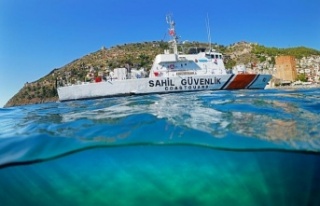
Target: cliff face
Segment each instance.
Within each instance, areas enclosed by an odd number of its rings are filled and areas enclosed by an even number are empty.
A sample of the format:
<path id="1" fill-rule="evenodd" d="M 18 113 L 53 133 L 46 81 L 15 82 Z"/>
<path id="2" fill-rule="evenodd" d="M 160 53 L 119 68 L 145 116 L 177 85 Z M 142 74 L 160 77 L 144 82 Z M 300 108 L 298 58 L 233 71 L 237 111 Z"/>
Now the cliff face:
<path id="1" fill-rule="evenodd" d="M 129 64 L 132 67 L 141 67 L 150 68 L 153 60 L 156 55 L 163 52 L 163 50 L 168 48 L 168 44 L 163 42 L 144 42 L 146 43 L 124 44 L 126 45 L 117 46 L 107 49 L 103 47 L 99 50 L 75 60 L 68 64 L 60 68 L 52 70 L 50 73 L 34 82 L 26 83 L 23 88 L 8 101 L 4 107 L 16 106 L 30 104 L 35 104 L 58 101 L 58 97 L 56 89 L 56 80 L 72 83 L 79 81 L 87 81 L 86 77 L 89 71 L 97 75 L 99 72 L 119 67 L 124 67 Z"/>
<path id="2" fill-rule="evenodd" d="M 26 83 L 23 88 L 8 101 L 5 107 L 16 106 L 30 104 L 35 104 L 58 101 L 58 97 L 56 89 L 56 84 L 57 80 L 72 84 L 78 82 L 88 81 L 88 73 L 97 75 L 101 72 L 106 72 L 118 67 L 124 67 L 129 66 L 133 68 L 138 68 L 145 67 L 147 70 L 151 68 L 155 56 L 160 53 L 169 48 L 168 43 L 160 41 L 154 41 L 152 42 L 137 43 L 120 45 L 107 49 L 103 47 L 99 50 L 75 60 L 68 64 L 60 68 L 55 69 L 45 76 L 34 82 Z M 227 68 L 231 68 L 237 64 L 249 64 L 249 65 L 266 62 L 278 55 L 286 54 L 288 55 L 292 54 L 296 56 L 307 56 L 313 54 L 320 55 L 320 52 L 312 49 L 304 48 L 294 48 L 286 49 L 268 48 L 255 44 L 244 42 L 239 42 L 226 47 L 221 45 L 214 44 L 213 48 L 225 54 L 225 63 Z M 189 42 L 179 46 L 179 51 L 187 51 L 191 48 L 204 48 L 208 47 L 208 43 Z"/>

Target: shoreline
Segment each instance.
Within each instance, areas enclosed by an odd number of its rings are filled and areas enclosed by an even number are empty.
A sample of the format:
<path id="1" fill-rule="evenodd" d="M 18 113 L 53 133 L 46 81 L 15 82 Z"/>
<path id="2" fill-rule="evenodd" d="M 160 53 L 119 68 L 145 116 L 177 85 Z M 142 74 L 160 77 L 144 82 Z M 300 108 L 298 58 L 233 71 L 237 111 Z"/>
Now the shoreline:
<path id="1" fill-rule="evenodd" d="M 320 84 L 315 84 L 311 85 L 298 85 L 282 86 L 268 86 L 264 89 L 305 89 L 320 88 Z"/>

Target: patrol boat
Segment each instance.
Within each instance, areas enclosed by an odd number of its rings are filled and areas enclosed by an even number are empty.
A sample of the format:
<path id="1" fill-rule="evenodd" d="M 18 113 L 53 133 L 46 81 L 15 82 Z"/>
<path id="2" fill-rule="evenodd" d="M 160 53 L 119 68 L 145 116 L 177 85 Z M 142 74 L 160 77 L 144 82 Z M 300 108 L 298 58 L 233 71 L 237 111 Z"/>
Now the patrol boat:
<path id="1" fill-rule="evenodd" d="M 170 16 L 167 16 L 167 22 L 169 25 L 169 33 L 171 37 L 170 43 L 173 53 L 167 50 L 162 54 L 158 54 L 155 58 L 151 69 L 148 76 L 141 70 L 122 68 L 116 68 L 108 78 L 100 77 L 98 81 L 90 83 L 86 82 L 70 85 L 57 86 L 57 90 L 60 101 L 76 100 L 117 96 L 145 94 L 179 92 L 209 90 L 226 90 L 249 89 L 264 89 L 270 80 L 272 76 L 268 74 L 248 74 L 244 72 L 232 73 L 228 73 L 225 68 L 222 54 L 211 49 L 208 50 L 192 51 L 187 54 L 183 54 L 179 53 L 177 48 L 178 42 L 178 37 L 175 30 L 175 23 Z"/>

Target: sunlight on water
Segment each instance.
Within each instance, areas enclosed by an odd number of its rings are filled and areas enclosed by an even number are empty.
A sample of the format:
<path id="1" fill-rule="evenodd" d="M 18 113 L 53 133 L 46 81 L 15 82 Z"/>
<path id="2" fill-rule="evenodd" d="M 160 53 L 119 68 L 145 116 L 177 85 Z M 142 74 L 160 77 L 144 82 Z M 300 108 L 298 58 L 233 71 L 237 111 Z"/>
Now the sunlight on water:
<path id="1" fill-rule="evenodd" d="M 0 205 L 105 205 L 110 203 L 119 205 L 199 205 L 320 205 L 320 185 L 320 155 L 320 91 L 315 89 L 300 90 L 224 91 L 155 95 L 137 96 L 37 105 L 0 109 Z"/>

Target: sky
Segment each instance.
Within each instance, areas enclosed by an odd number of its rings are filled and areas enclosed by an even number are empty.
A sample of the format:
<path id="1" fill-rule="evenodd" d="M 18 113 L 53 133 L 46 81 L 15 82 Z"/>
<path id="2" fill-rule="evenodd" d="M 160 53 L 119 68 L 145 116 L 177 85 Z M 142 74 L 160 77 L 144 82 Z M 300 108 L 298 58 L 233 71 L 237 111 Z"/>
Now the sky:
<path id="1" fill-rule="evenodd" d="M 208 42 L 206 23 L 207 15 L 209 20 L 212 42 L 227 46 L 240 41 L 254 42 L 265 46 L 282 48 L 304 46 L 320 50 L 320 0 L 222 0 L 94 0 L 0 0 L 0 108 L 23 87 L 26 82 L 33 82 L 44 76 L 54 69 L 59 68 L 76 59 L 98 50 L 103 46 L 109 48 L 120 44 L 159 40 L 168 40 L 166 18 L 166 14 L 171 14 L 176 23 L 176 31 L 182 40 Z"/>

